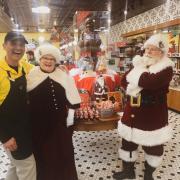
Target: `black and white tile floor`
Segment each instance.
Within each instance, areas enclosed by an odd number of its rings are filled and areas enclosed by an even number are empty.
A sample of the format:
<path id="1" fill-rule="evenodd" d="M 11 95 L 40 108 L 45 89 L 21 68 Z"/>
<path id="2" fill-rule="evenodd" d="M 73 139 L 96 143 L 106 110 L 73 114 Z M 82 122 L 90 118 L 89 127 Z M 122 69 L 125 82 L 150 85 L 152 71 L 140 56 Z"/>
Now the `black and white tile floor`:
<path id="1" fill-rule="evenodd" d="M 117 130 L 110 130 L 112 131 L 90 132 L 75 132 L 74 135 L 75 157 L 79 180 L 112 180 L 112 172 L 121 170 L 121 161 L 118 157 L 118 149 L 121 139 L 118 137 Z M 175 113 L 170 111 L 169 114 L 169 121 L 173 128 L 173 135 L 172 140 L 165 145 L 165 150 L 164 157 L 162 165 L 158 168 L 154 174 L 155 180 L 180 180 L 180 114 Z M 2 146 L 0 146 L 0 180 L 3 180 L 5 177 L 9 163 L 9 161 L 6 155 L 3 150 Z M 143 152 L 140 147 L 139 157 L 136 163 L 136 180 L 143 180 L 143 173 L 142 169 L 144 168 L 143 163 Z"/>

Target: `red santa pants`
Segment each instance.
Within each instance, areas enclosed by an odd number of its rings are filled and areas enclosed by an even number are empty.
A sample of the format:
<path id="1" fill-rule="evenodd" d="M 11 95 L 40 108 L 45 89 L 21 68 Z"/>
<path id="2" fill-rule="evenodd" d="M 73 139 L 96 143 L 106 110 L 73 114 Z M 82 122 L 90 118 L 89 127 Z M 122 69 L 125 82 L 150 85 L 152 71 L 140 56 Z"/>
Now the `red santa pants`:
<path id="1" fill-rule="evenodd" d="M 150 166 L 154 167 L 158 167 L 161 163 L 163 156 L 163 150 L 164 152 L 163 143 L 162 145 L 152 146 L 142 146 L 143 151 L 144 149 L 145 155 L 145 159 Z M 124 139 L 122 139 L 122 145 L 120 149 L 119 150 L 119 157 L 123 160 L 127 162 L 135 162 L 138 157 L 138 147 L 139 145 L 132 142 L 127 141 Z"/>

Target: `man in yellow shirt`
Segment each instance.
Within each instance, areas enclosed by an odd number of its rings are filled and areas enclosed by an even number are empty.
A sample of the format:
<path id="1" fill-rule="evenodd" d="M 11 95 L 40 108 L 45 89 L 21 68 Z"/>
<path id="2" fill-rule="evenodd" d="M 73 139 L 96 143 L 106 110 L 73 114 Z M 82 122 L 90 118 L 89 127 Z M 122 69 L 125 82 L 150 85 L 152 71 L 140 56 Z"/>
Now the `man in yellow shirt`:
<path id="1" fill-rule="evenodd" d="M 3 144 L 12 163 L 7 174 L 6 180 L 36 180 L 36 167 L 34 157 L 32 153 L 31 132 L 30 126 L 30 122 L 28 116 L 27 110 L 26 75 L 30 70 L 33 67 L 22 59 L 25 51 L 25 45 L 27 42 L 23 35 L 17 32 L 9 32 L 5 37 L 3 46 L 5 51 L 6 51 L 6 55 L 4 59 L 0 61 L 0 140 Z"/>

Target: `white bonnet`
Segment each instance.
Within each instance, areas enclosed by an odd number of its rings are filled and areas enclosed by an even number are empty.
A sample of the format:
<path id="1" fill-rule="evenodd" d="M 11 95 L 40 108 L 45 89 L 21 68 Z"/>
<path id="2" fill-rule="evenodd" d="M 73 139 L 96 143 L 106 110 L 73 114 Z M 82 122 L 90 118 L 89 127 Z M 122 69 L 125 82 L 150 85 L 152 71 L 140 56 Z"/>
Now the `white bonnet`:
<path id="1" fill-rule="evenodd" d="M 35 51 L 35 57 L 38 62 L 39 62 L 42 56 L 49 54 L 53 56 L 56 60 L 56 62 L 59 62 L 60 58 L 61 60 L 61 55 L 60 50 L 56 47 L 50 44 L 42 44 L 44 45 L 40 45 Z"/>

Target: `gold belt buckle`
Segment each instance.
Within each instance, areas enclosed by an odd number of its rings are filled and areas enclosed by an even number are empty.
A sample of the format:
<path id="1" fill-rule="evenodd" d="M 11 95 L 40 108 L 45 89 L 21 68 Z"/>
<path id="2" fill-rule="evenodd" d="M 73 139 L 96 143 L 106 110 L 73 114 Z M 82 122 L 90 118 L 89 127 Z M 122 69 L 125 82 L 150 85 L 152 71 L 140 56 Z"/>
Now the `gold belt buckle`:
<path id="1" fill-rule="evenodd" d="M 130 105 L 133 107 L 140 107 L 141 103 L 141 94 L 136 97 L 130 96 Z"/>

